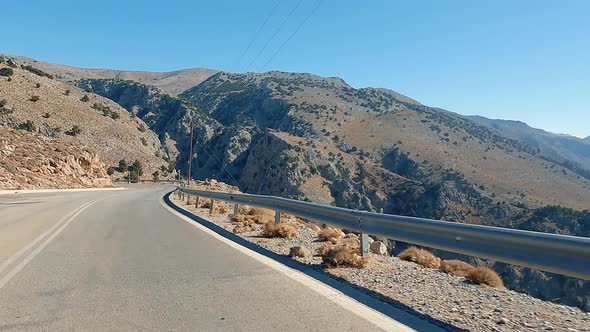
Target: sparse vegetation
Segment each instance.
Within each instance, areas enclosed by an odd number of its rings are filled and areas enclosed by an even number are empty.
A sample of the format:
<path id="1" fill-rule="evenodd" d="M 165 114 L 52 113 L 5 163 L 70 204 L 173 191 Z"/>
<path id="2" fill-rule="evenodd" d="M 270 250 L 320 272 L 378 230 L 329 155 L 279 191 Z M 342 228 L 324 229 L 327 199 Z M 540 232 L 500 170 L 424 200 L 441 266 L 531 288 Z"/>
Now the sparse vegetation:
<path id="1" fill-rule="evenodd" d="M 49 112 L 45 112 L 43 115 L 43 118 L 50 118 L 50 113 Z"/>
<path id="2" fill-rule="evenodd" d="M 338 228 L 333 228 L 327 227 L 323 229 L 318 233 L 318 237 L 324 241 L 328 241 L 334 244 L 335 244 L 339 241 L 338 240 L 344 236 L 344 233 Z"/>
<path id="3" fill-rule="evenodd" d="M 88 102 L 90 100 L 88 96 L 86 95 L 84 95 L 80 100 L 83 102 Z"/>
<path id="4" fill-rule="evenodd" d="M 112 167 L 108 167 L 107 172 L 107 173 L 109 176 L 114 174 L 115 170 L 115 168 L 111 166 Z"/>
<path id="5" fill-rule="evenodd" d="M 68 89 L 66 89 L 64 93 L 64 95 L 69 96 L 70 94 L 70 90 Z"/>
<path id="6" fill-rule="evenodd" d="M 53 75 L 47 73 L 39 69 L 33 67 L 29 65 L 21 65 L 21 68 L 30 72 L 38 76 L 47 77 L 51 79 L 53 79 Z"/>
<path id="7" fill-rule="evenodd" d="M 81 127 L 80 129 L 79 125 L 75 125 L 67 132 L 65 133 L 71 136 L 75 136 L 81 133 Z"/>
<path id="8" fill-rule="evenodd" d="M 441 260 L 429 251 L 412 246 L 406 249 L 400 253 L 398 257 L 403 260 L 413 262 L 428 268 L 432 268 L 437 269 L 440 267 Z"/>
<path id="9" fill-rule="evenodd" d="M 488 268 L 484 267 L 477 267 L 468 273 L 466 276 L 467 279 L 475 283 L 482 285 L 486 285 L 491 287 L 500 288 L 504 287 L 502 280 L 498 274 L 492 270 Z"/>
<path id="10" fill-rule="evenodd" d="M 344 245 L 339 245 L 328 250 L 322 257 L 322 261 L 329 267 L 347 267 L 362 268 L 368 266 L 371 262 L 371 256 L 361 256 L 359 250 L 357 246 L 346 244 L 342 244 Z"/>
<path id="11" fill-rule="evenodd" d="M 32 95 L 29 100 L 33 102 L 36 102 L 41 98 L 37 95 Z"/>
<path id="12" fill-rule="evenodd" d="M 26 121 L 26 122 L 22 124 L 22 128 L 27 131 L 32 132 L 36 130 L 36 127 L 33 121 L 29 120 Z"/>
<path id="13" fill-rule="evenodd" d="M 264 225 L 262 235 L 266 237 L 272 238 L 276 237 L 285 238 L 291 239 L 297 236 L 298 234 L 297 230 L 291 225 L 285 223 L 281 223 L 277 224 L 269 222 Z"/>
<path id="14" fill-rule="evenodd" d="M 462 277 L 466 277 L 475 267 L 465 262 L 458 260 L 442 260 L 440 264 L 440 270 L 446 273 L 456 276 Z"/>
<path id="15" fill-rule="evenodd" d="M 292 257 L 296 257 L 305 258 L 310 256 L 310 253 L 308 249 L 302 246 L 295 246 L 290 248 L 289 256 Z"/>
<path id="16" fill-rule="evenodd" d="M 148 145 L 146 139 L 142 137 L 140 138 L 142 145 L 146 146 Z"/>
<path id="17" fill-rule="evenodd" d="M 40 83 L 36 83 L 35 87 L 38 88 L 42 87 L 41 86 L 41 84 Z"/>
<path id="18" fill-rule="evenodd" d="M 9 68 L 0 68 L 0 76 L 11 77 L 14 73 L 13 69 Z"/>

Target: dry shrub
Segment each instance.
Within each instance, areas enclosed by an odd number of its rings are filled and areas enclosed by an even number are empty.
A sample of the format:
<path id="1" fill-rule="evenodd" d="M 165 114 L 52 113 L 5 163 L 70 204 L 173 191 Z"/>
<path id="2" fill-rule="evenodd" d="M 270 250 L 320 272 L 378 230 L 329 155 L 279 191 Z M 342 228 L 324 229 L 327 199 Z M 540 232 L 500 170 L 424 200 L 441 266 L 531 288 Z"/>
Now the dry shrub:
<path id="1" fill-rule="evenodd" d="M 211 200 L 209 199 L 202 199 L 198 202 L 201 203 L 198 205 L 202 208 L 210 208 L 211 204 Z"/>
<path id="2" fill-rule="evenodd" d="M 227 213 L 229 212 L 229 208 L 225 205 L 220 205 L 218 209 L 218 212 L 221 213 Z"/>
<path id="3" fill-rule="evenodd" d="M 329 250 L 322 258 L 323 262 L 329 267 L 350 267 L 361 268 L 365 267 L 369 265 L 371 261 L 371 256 L 366 256 L 364 257 L 360 255 L 358 247 L 351 246 L 347 245 L 339 245 Z"/>
<path id="4" fill-rule="evenodd" d="M 243 223 L 245 220 L 245 218 L 243 214 L 233 214 L 229 216 L 231 221 L 234 222 L 239 223 Z"/>
<path id="5" fill-rule="evenodd" d="M 257 207 L 251 207 L 249 211 L 248 210 L 248 215 L 255 216 L 259 215 L 263 215 L 274 216 L 274 212 L 273 210 Z"/>
<path id="6" fill-rule="evenodd" d="M 309 249 L 308 251 L 305 247 L 299 246 L 295 246 L 290 248 L 289 256 L 292 257 L 299 257 L 303 258 L 308 257 L 310 256 Z"/>
<path id="7" fill-rule="evenodd" d="M 494 271 L 488 268 L 484 267 L 477 267 L 470 271 L 466 276 L 467 279 L 479 284 L 497 288 L 503 288 L 504 286 L 502 280 L 498 274 Z"/>
<path id="8" fill-rule="evenodd" d="M 442 260 L 440 266 L 440 270 L 447 273 L 455 276 L 464 277 L 468 275 L 475 267 L 465 262 L 458 260 L 452 259 L 454 260 Z"/>
<path id="9" fill-rule="evenodd" d="M 268 223 L 274 221 L 274 218 L 270 216 L 266 215 L 254 215 L 252 216 L 248 216 L 247 219 L 248 219 L 256 223 L 256 224 L 260 224 L 263 225 Z"/>
<path id="10" fill-rule="evenodd" d="M 343 237 L 343 232 L 338 228 L 334 228 L 326 227 L 319 232 L 318 235 L 319 238 L 325 241 L 329 241 L 335 244 L 337 243 L 339 239 Z"/>
<path id="11" fill-rule="evenodd" d="M 412 246 L 412 247 L 406 249 L 399 254 L 400 259 L 416 263 L 425 267 L 432 268 L 439 268 L 441 260 L 430 252 L 429 251 Z"/>
<path id="12" fill-rule="evenodd" d="M 265 223 L 263 230 L 263 236 L 271 238 L 278 237 L 291 239 L 297 236 L 298 234 L 297 230 L 291 225 L 282 223 L 278 224 L 270 223 Z"/>
<path id="13" fill-rule="evenodd" d="M 239 234 L 244 232 L 245 230 L 244 226 L 243 226 L 239 224 L 235 226 L 232 231 L 235 234 Z"/>
<path id="14" fill-rule="evenodd" d="M 325 256 L 328 252 L 328 251 L 332 249 L 333 246 L 331 242 L 326 242 L 316 249 L 316 255 L 319 256 Z"/>

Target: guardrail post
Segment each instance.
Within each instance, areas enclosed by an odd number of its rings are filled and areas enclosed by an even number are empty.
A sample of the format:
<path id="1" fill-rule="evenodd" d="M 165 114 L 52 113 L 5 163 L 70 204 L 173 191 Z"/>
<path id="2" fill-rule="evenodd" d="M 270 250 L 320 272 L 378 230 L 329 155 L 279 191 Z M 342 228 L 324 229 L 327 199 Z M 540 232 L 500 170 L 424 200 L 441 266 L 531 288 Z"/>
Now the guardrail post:
<path id="1" fill-rule="evenodd" d="M 235 203 L 234 206 L 233 214 L 238 214 L 239 212 L 239 204 L 237 203 Z"/>
<path id="2" fill-rule="evenodd" d="M 195 208 L 198 208 L 199 207 L 199 203 L 200 197 L 198 196 L 196 196 Z"/>
<path id="3" fill-rule="evenodd" d="M 187 199 L 186 204 L 189 205 L 190 205 L 190 199 L 191 195 L 189 194 L 187 194 Z"/>
<path id="4" fill-rule="evenodd" d="M 210 202 L 210 209 L 209 213 L 212 214 L 214 210 L 214 208 L 215 200 L 211 199 Z"/>
<path id="5" fill-rule="evenodd" d="M 369 238 L 368 234 L 364 233 L 361 233 L 360 239 L 361 245 L 361 252 L 362 256 L 367 256 L 369 253 Z"/>
<path id="6" fill-rule="evenodd" d="M 275 210 L 275 224 L 279 224 L 281 220 L 281 211 L 277 210 Z"/>

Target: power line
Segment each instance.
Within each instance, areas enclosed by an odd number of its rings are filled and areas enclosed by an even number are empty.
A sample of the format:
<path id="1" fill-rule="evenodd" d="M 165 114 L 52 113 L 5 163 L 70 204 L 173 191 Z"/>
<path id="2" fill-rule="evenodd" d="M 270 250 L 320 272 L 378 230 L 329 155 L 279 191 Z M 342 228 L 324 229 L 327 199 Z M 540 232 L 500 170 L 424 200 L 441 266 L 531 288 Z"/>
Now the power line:
<path id="1" fill-rule="evenodd" d="M 272 9 L 262 24 L 255 33 L 253 37 L 246 48 L 238 59 L 236 63 L 236 66 L 238 66 L 253 44 L 254 42 L 258 37 L 260 33 L 266 25 L 278 7 L 281 1 L 277 1 Z"/>
<path id="2" fill-rule="evenodd" d="M 285 41 L 279 48 L 269 59 L 262 67 L 261 69 L 264 69 L 275 57 L 283 48 L 294 36 L 300 29 L 308 20 L 317 10 L 323 3 L 326 0 L 319 0 L 316 6 L 310 13 L 301 23 L 297 28 Z"/>
<path id="3" fill-rule="evenodd" d="M 253 59 L 248 66 L 248 68 L 250 68 L 260 55 L 267 47 L 270 43 L 276 36 L 277 35 L 288 20 L 293 14 L 298 7 L 299 7 L 303 0 L 299 0 L 295 7 L 291 10 L 289 14 L 281 24 L 272 36 L 266 43 L 264 46 Z"/>

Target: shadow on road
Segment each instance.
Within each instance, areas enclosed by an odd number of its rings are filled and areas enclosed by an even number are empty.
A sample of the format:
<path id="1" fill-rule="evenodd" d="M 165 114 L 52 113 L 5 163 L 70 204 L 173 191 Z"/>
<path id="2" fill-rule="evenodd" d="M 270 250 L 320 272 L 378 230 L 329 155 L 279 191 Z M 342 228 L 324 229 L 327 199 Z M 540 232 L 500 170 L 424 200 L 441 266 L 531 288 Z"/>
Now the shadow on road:
<path id="1" fill-rule="evenodd" d="M 183 215 L 228 239 L 262 255 L 279 262 L 291 268 L 301 272 L 337 290 L 363 304 L 409 327 L 419 331 L 423 329 L 423 325 L 417 324 L 414 320 L 407 317 L 400 310 L 421 320 L 425 321 L 449 331 L 468 331 L 425 314 L 421 313 L 402 303 L 389 297 L 374 292 L 366 288 L 348 283 L 344 280 L 335 277 L 321 270 L 296 261 L 287 256 L 283 256 L 259 246 L 242 238 L 207 220 L 197 216 L 175 205 L 169 198 L 173 191 L 164 196 L 165 203 L 173 209 Z"/>

